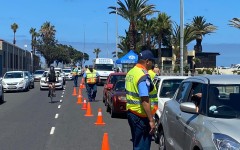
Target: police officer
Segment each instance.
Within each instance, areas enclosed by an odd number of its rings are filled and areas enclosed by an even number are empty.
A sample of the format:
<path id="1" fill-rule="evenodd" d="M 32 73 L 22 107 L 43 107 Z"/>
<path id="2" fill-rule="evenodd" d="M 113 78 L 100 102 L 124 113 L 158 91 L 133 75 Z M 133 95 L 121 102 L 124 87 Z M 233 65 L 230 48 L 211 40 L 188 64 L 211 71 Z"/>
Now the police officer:
<path id="1" fill-rule="evenodd" d="M 154 86 L 150 77 L 148 73 L 148 69 L 149 71 L 153 65 L 154 61 L 154 56 L 150 50 L 143 50 L 138 56 L 138 63 L 127 73 L 126 78 L 126 89 L 127 107 L 126 105 L 127 111 L 127 116 L 129 125 L 131 130 L 133 145 L 133 150 L 150 150 L 152 136 L 155 130 L 155 126 L 154 115 L 157 109 L 157 98 L 156 100 L 157 95 L 151 95 L 154 90 Z"/>
<path id="2" fill-rule="evenodd" d="M 75 66 L 72 71 L 72 73 L 74 81 L 74 87 L 77 87 L 78 83 L 78 68 L 75 64 Z"/>
<path id="3" fill-rule="evenodd" d="M 97 85 L 96 85 L 99 79 L 98 80 L 99 74 L 95 71 L 97 70 L 93 69 L 93 65 L 89 65 L 88 69 L 85 72 L 83 76 L 85 78 L 85 82 L 87 86 L 86 85 L 88 96 L 88 98 L 90 102 L 93 101 L 95 101 L 95 99 L 97 91 Z"/>

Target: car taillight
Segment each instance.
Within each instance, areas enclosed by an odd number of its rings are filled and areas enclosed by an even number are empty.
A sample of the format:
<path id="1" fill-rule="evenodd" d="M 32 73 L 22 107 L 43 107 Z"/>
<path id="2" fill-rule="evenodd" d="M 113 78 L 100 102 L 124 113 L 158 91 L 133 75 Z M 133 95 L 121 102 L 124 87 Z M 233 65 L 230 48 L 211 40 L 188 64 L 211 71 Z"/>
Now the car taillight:
<path id="1" fill-rule="evenodd" d="M 126 97 L 124 96 L 118 96 L 118 99 L 121 100 L 126 100 Z"/>

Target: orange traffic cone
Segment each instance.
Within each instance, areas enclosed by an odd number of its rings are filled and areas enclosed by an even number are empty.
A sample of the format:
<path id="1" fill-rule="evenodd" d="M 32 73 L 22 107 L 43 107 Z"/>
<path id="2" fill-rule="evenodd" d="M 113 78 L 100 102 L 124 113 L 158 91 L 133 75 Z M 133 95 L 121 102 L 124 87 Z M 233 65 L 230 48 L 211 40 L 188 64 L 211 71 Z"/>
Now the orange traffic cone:
<path id="1" fill-rule="evenodd" d="M 83 77 L 80 84 L 80 88 L 82 89 L 87 88 L 85 86 L 84 79 Z"/>
<path id="2" fill-rule="evenodd" d="M 84 110 L 88 109 L 87 108 L 87 105 L 86 98 L 84 98 L 83 104 L 81 109 Z"/>
<path id="3" fill-rule="evenodd" d="M 76 87 L 74 87 L 72 95 L 75 96 L 77 96 L 76 89 Z"/>
<path id="4" fill-rule="evenodd" d="M 105 125 L 105 123 L 103 121 L 102 113 L 101 108 L 99 108 L 98 113 L 97 121 L 96 121 L 95 125 Z"/>
<path id="5" fill-rule="evenodd" d="M 104 133 L 103 137 L 102 146 L 102 150 L 110 150 L 110 146 L 108 140 L 108 133 Z"/>
<path id="6" fill-rule="evenodd" d="M 91 106 L 89 101 L 87 104 L 87 110 L 85 116 L 89 117 L 93 116 L 91 109 Z"/>
<path id="7" fill-rule="evenodd" d="M 81 104 L 82 102 L 82 95 L 78 95 L 77 102 L 77 104 Z"/>
<path id="8" fill-rule="evenodd" d="M 80 87 L 78 91 L 78 96 L 81 95 L 82 95 L 82 89 Z"/>

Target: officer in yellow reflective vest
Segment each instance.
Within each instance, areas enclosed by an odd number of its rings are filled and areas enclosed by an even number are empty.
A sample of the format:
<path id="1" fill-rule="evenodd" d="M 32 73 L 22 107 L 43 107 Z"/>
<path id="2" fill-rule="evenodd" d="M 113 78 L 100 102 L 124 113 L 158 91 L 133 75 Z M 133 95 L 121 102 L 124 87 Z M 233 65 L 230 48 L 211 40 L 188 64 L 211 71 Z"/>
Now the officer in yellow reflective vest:
<path id="1" fill-rule="evenodd" d="M 155 84 L 153 90 L 149 93 L 149 97 L 151 101 L 151 102 L 157 110 L 158 108 L 158 104 L 157 89 Z M 148 74 L 149 74 L 152 81 L 154 80 L 155 76 L 157 76 L 157 74 L 153 71 L 154 67 L 153 65 L 152 68 L 153 69 L 148 70 Z"/>
<path id="2" fill-rule="evenodd" d="M 74 86 L 77 87 L 78 83 L 78 67 L 75 65 L 72 71 L 73 78 L 74 82 Z"/>
<path id="3" fill-rule="evenodd" d="M 152 136 L 155 130 L 155 126 L 154 115 L 157 109 L 156 107 L 157 101 L 152 101 L 150 93 L 154 90 L 154 86 L 150 77 L 148 73 L 148 69 L 149 71 L 153 65 L 154 61 L 154 56 L 150 50 L 143 50 L 138 56 L 138 63 L 127 73 L 126 77 L 126 81 L 125 85 L 126 85 L 127 113 L 128 122 L 131 130 L 133 145 L 133 150 L 150 150 Z"/>
<path id="4" fill-rule="evenodd" d="M 87 70 L 86 69 L 84 74 L 83 76 L 85 79 L 86 87 L 88 95 L 88 98 L 90 102 L 93 101 L 95 101 L 97 91 L 97 87 L 96 83 L 97 85 L 99 75 L 93 67 L 94 66 L 90 65 L 89 66 Z"/>

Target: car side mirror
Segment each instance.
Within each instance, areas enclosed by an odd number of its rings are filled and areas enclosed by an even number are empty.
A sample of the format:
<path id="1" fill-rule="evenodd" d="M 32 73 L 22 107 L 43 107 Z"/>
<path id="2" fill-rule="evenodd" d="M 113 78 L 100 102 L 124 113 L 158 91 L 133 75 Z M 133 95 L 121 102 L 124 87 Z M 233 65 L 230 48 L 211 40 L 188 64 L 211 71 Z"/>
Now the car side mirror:
<path id="1" fill-rule="evenodd" d="M 111 90 L 113 88 L 113 84 L 108 84 L 107 87 L 108 90 Z"/>
<path id="2" fill-rule="evenodd" d="M 196 105 L 192 102 L 184 102 L 180 104 L 180 110 L 184 112 L 189 113 L 196 114 L 197 113 L 197 109 Z"/>

